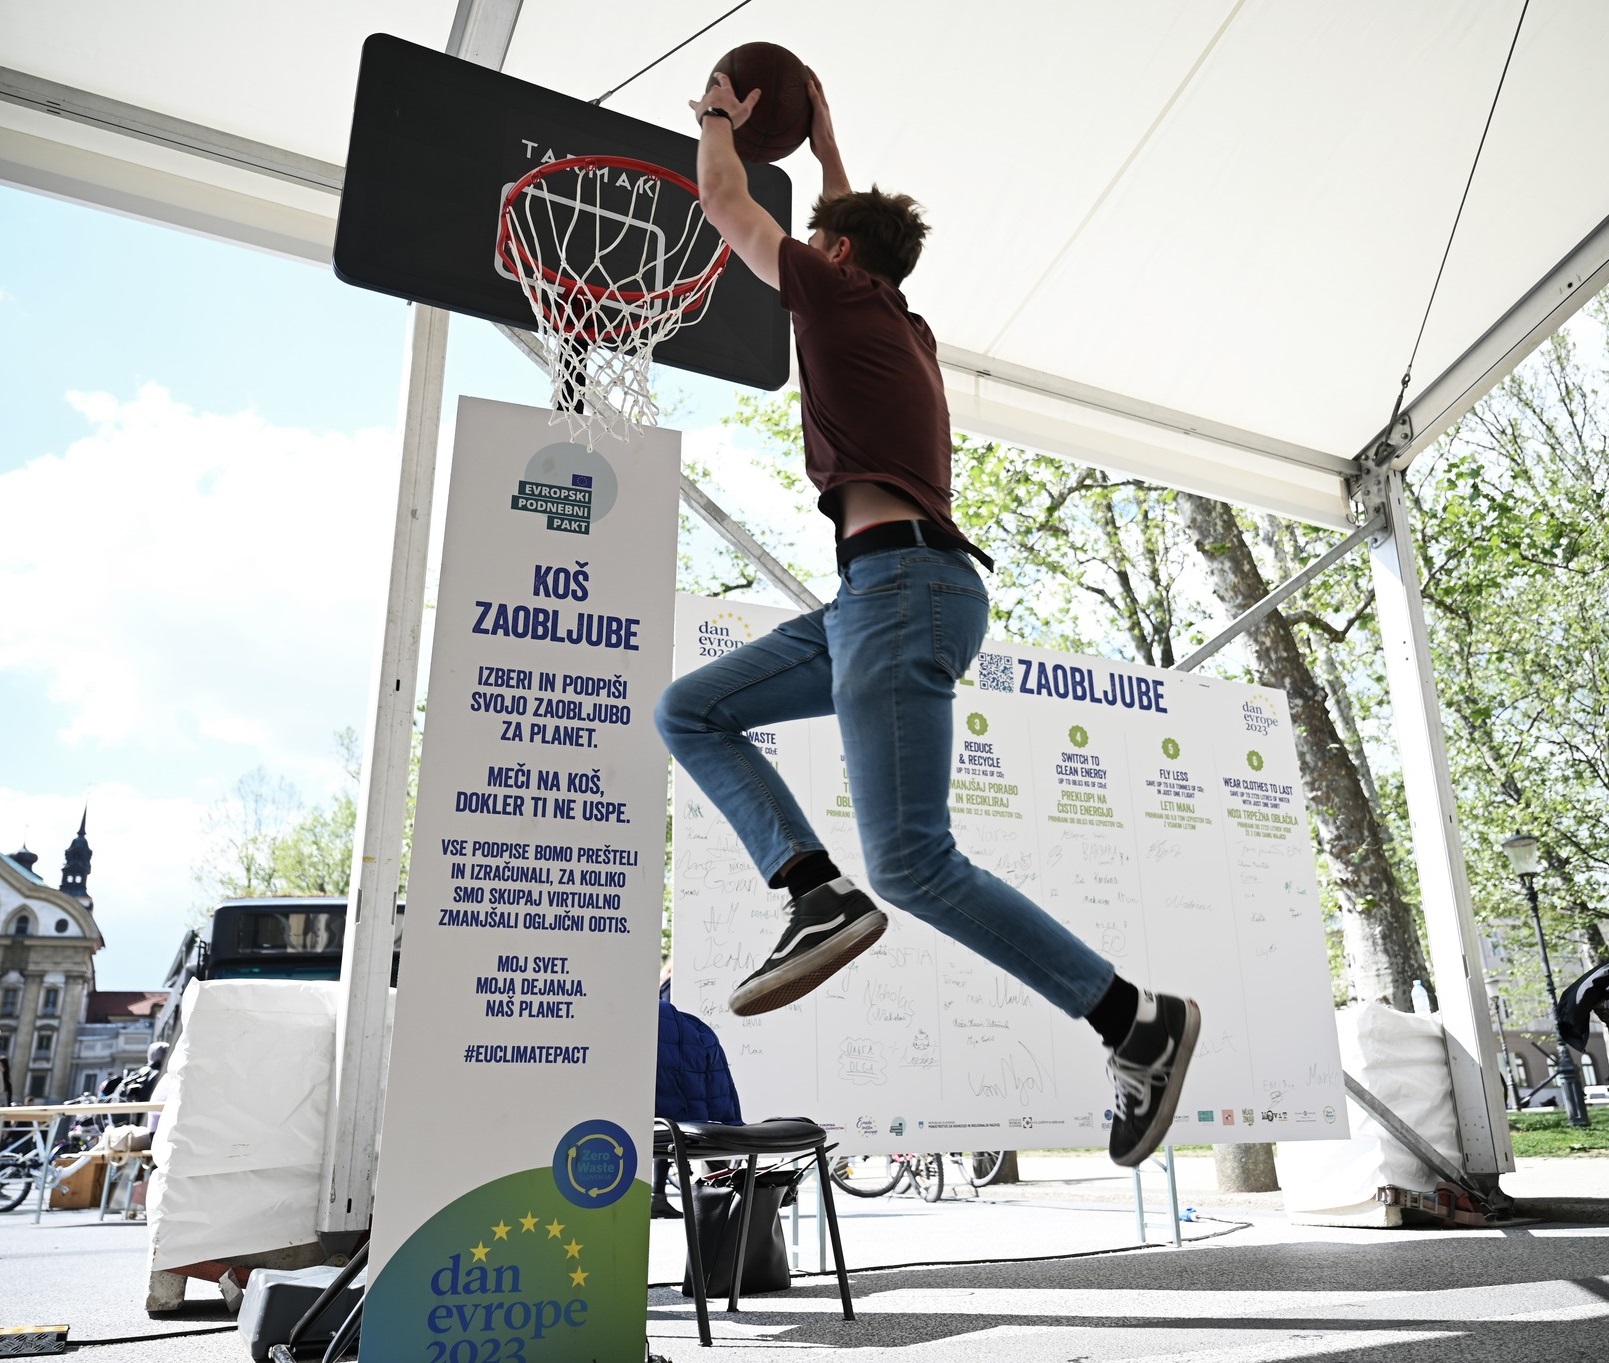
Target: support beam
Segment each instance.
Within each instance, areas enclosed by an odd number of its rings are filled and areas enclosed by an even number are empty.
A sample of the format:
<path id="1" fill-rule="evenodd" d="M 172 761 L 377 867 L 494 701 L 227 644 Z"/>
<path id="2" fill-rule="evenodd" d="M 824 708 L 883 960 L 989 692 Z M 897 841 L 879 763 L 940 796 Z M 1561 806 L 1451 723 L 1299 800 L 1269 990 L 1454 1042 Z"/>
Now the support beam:
<path id="1" fill-rule="evenodd" d="M 1369 501 L 1384 511 L 1387 524 L 1371 544 L 1373 581 L 1393 712 L 1440 1015 L 1445 1033 L 1465 1174 L 1476 1183 L 1491 1187 L 1498 1175 L 1515 1168 L 1474 919 L 1400 472 L 1381 472 Z"/>
<path id="2" fill-rule="evenodd" d="M 1351 529 L 1345 482 L 1358 473 L 1353 460 L 1279 440 L 941 343 L 937 350 L 953 424 L 958 429 L 1221 500 L 1253 505 L 1283 516 L 1342 530 Z"/>
<path id="3" fill-rule="evenodd" d="M 72 121 L 310 188 L 338 194 L 343 184 L 343 167 L 68 86 L 13 69 L 0 67 L 0 100 Z"/>
<path id="4" fill-rule="evenodd" d="M 368 1230 L 372 1214 L 383 1083 L 389 1060 L 388 998 L 418 674 L 432 506 L 450 314 L 415 303 L 411 315 L 404 402 L 402 452 L 385 623 L 364 756 L 337 1020 L 335 1079 L 328 1123 L 318 1233 L 326 1249 L 349 1251 Z M 519 0 L 460 0 L 449 52 L 494 53 L 500 63 L 519 13 Z"/>
<path id="5" fill-rule="evenodd" d="M 1303 588 L 1346 556 L 1367 539 L 1385 527 L 1384 515 L 1377 515 L 1304 569 L 1270 592 L 1212 639 L 1175 666 L 1175 670 L 1186 672 L 1191 671 L 1275 610 L 1285 600 Z"/>
<path id="6" fill-rule="evenodd" d="M 327 1250 L 349 1252 L 370 1226 L 383 1081 L 389 1059 L 388 996 L 396 929 L 396 913 L 426 581 L 426 568 L 450 313 L 417 305 L 411 311 L 403 416 L 403 434 L 386 616 L 368 717 L 342 962 L 341 997 L 337 1017 L 335 1080 L 330 1102 L 318 1233 Z"/>
<path id="7" fill-rule="evenodd" d="M 1349 1073 L 1343 1072 L 1345 1088 L 1353 1100 L 1380 1123 L 1401 1144 L 1443 1179 L 1456 1184 L 1463 1181 L 1464 1175 L 1443 1155 Z"/>
<path id="8" fill-rule="evenodd" d="M 823 603 L 755 540 L 744 527 L 734 520 L 689 477 L 684 472 L 681 477 L 681 496 L 688 506 L 734 549 L 754 564 L 763 576 L 805 611 L 813 611 Z"/>
<path id="9" fill-rule="evenodd" d="M 1443 373 L 1424 388 L 1405 407 L 1390 440 L 1392 466 L 1400 471 L 1440 437 L 1578 310 L 1609 285 L 1609 220 L 1608 216 Z M 1361 462 L 1373 463 L 1375 449 L 1389 434 L 1381 431 L 1359 454 Z"/>

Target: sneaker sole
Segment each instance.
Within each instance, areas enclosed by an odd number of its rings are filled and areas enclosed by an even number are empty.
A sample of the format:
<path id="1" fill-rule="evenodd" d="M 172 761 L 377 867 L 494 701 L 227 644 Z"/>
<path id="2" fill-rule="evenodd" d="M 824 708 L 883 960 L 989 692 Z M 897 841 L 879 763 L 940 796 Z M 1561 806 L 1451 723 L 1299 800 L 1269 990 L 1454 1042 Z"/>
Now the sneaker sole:
<path id="1" fill-rule="evenodd" d="M 1187 1010 L 1185 1024 L 1179 1043 L 1168 1085 L 1164 1090 L 1156 1112 L 1141 1141 L 1123 1157 L 1112 1156 L 1112 1162 L 1122 1167 L 1135 1167 L 1151 1156 L 1162 1142 L 1175 1114 L 1187 1070 L 1199 1035 L 1201 1016 L 1199 1007 L 1193 999 L 1186 999 Z"/>
<path id="2" fill-rule="evenodd" d="M 887 917 L 879 909 L 863 916 L 834 936 L 758 979 L 747 982 L 735 990 L 729 1001 L 730 1012 L 738 1016 L 747 1017 L 779 1009 L 811 992 L 872 945 L 882 936 L 888 925 Z"/>

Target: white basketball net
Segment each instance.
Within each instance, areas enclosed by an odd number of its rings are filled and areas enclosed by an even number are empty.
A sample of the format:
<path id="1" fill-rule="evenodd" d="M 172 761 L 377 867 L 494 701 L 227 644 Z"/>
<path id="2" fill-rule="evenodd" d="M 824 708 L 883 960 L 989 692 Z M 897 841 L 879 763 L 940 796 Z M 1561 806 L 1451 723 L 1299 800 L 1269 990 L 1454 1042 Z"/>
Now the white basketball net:
<path id="1" fill-rule="evenodd" d="M 729 255 L 727 246 L 707 224 L 693 184 L 671 171 L 626 158 L 575 157 L 540 168 L 511 187 L 503 202 L 498 239 L 499 269 L 517 279 L 531 307 L 554 386 L 554 406 L 590 449 L 602 431 L 624 439 L 629 424 L 656 425 L 658 412 L 649 382 L 654 347 L 702 315 Z"/>

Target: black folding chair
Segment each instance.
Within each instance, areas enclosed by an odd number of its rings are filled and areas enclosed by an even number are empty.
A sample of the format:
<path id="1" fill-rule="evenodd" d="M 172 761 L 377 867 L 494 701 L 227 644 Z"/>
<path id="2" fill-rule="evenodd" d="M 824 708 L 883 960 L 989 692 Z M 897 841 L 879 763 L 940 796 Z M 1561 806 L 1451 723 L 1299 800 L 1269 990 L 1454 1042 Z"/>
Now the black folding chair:
<path id="1" fill-rule="evenodd" d="M 759 1159 L 814 1159 L 820 1186 L 821 1205 L 827 1219 L 845 1321 L 855 1319 L 831 1189 L 825 1130 L 804 1119 L 773 1119 L 759 1123 L 736 1125 L 708 1122 L 674 1122 L 667 1118 L 655 1118 L 655 1158 L 674 1158 L 683 1195 L 683 1218 L 701 1345 L 712 1346 L 707 1300 L 709 1276 L 704 1267 L 695 1220 L 691 1160 L 745 1160 L 739 1230 L 733 1249 L 728 1311 L 737 1312 Z"/>

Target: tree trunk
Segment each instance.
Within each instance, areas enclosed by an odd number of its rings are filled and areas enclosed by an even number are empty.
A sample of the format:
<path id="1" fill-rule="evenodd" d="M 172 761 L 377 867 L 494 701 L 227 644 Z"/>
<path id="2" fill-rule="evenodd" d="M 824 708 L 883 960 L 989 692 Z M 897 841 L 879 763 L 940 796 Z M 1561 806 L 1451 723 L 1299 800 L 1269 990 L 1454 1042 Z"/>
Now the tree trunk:
<path id="1" fill-rule="evenodd" d="M 1352 995 L 1360 1000 L 1385 1002 L 1402 1011 L 1412 1011 L 1412 985 L 1417 978 L 1431 988 L 1431 979 L 1409 907 L 1404 901 L 1384 846 L 1381 831 L 1352 758 L 1337 732 L 1325 696 L 1284 617 L 1276 610 L 1244 635 L 1258 680 L 1287 693 L 1306 799 L 1316 821 L 1321 845 L 1341 907 L 1343 942 Z M 1224 503 L 1181 492 L 1176 499 L 1185 525 L 1207 567 L 1214 594 L 1235 617 L 1266 595 L 1268 589 L 1232 510 Z"/>
<path id="2" fill-rule="evenodd" d="M 1220 1192 L 1270 1192 L 1279 1190 L 1273 1145 L 1266 1143 L 1219 1144 L 1213 1147 L 1217 1187 Z"/>

